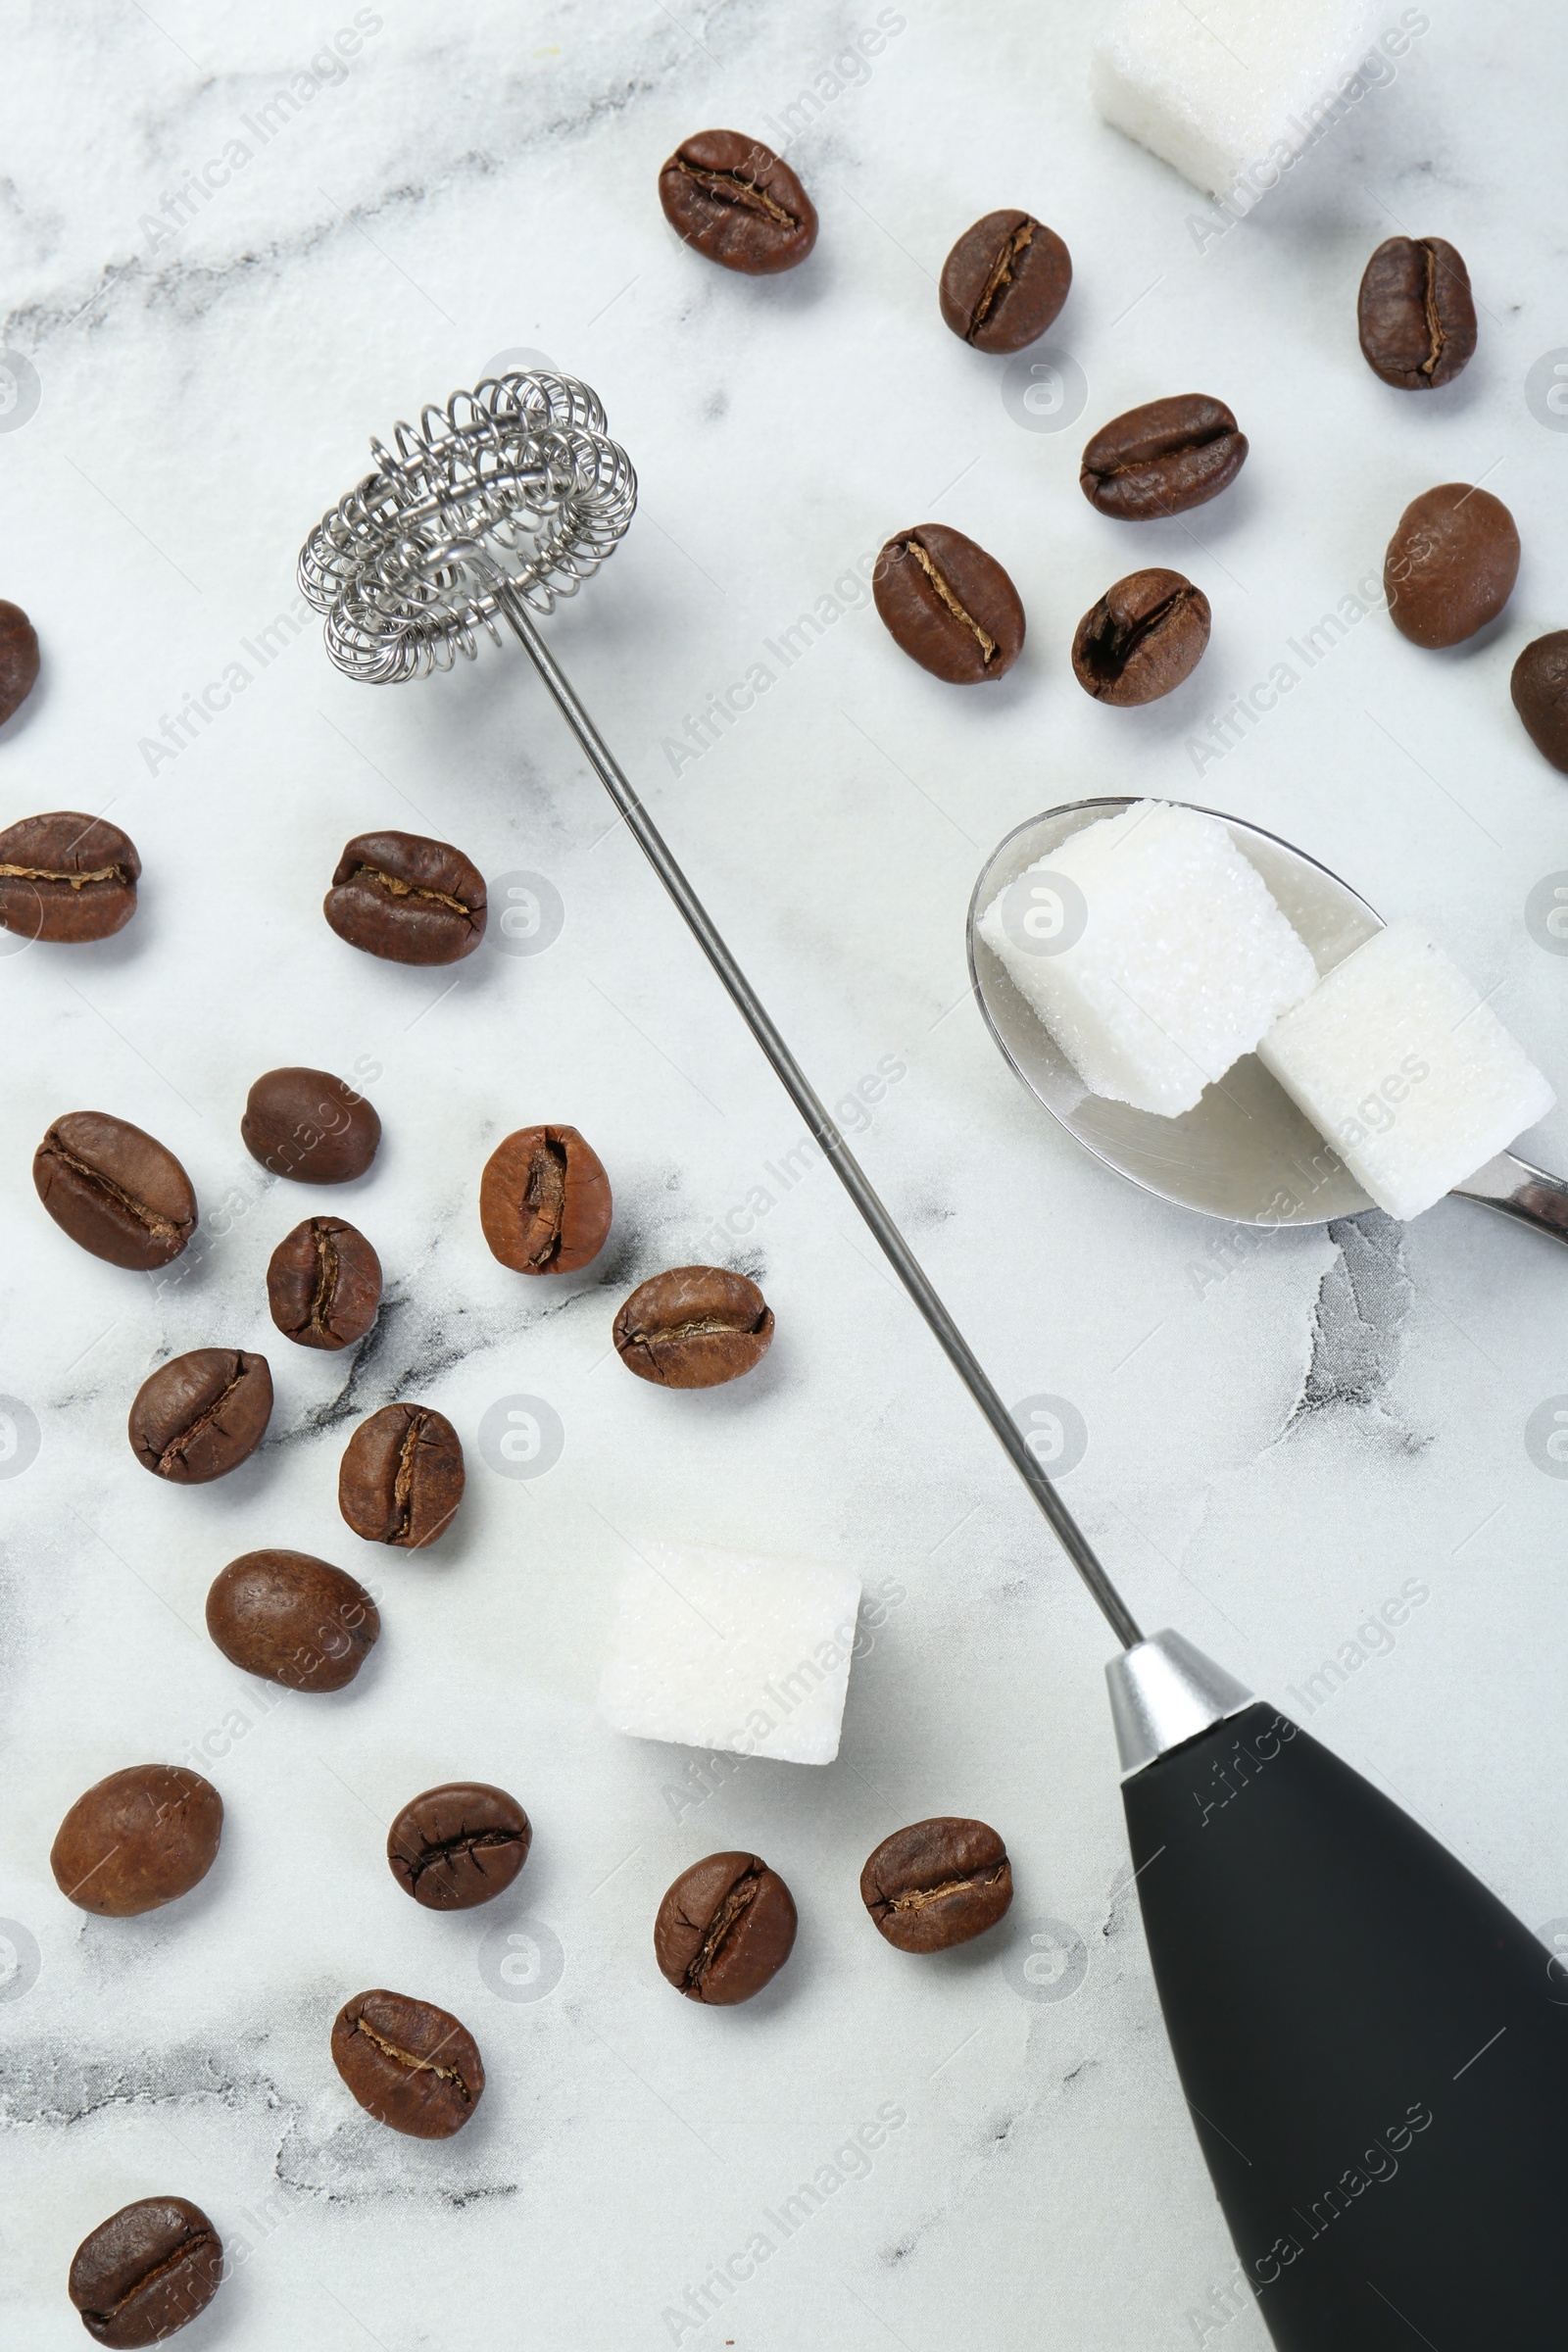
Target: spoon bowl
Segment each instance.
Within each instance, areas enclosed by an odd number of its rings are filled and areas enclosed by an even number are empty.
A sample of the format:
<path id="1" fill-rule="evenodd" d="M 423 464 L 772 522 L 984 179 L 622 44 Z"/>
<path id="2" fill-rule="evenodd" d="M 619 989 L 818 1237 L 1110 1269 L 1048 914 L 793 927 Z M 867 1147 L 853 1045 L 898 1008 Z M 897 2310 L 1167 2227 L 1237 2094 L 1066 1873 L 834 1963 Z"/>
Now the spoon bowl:
<path id="1" fill-rule="evenodd" d="M 1369 1197 L 1256 1056 L 1249 1054 L 1205 1090 L 1194 1108 L 1172 1119 L 1091 1094 L 978 929 L 980 918 L 1003 890 L 1082 828 L 1135 806 L 1132 797 L 1108 797 L 1064 805 L 1019 824 L 994 851 L 978 877 L 966 919 L 968 962 L 976 1000 L 997 1045 L 1026 1089 L 1086 1150 L 1141 1189 L 1172 1203 L 1236 1224 L 1266 1227 L 1317 1225 L 1372 1207 Z M 1382 918 L 1356 892 L 1323 865 L 1274 835 L 1219 810 L 1198 810 L 1225 825 L 1236 849 L 1253 866 L 1325 975 L 1384 927 Z M 1455 1191 L 1568 1240 L 1568 1186 L 1505 1152 Z"/>

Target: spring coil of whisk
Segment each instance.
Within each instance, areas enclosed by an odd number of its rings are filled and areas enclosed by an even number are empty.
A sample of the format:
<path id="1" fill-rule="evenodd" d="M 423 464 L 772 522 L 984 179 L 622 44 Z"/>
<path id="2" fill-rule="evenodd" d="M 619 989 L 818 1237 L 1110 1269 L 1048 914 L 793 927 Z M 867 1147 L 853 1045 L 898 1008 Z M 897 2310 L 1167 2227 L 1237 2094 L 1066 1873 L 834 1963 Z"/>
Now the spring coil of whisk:
<path id="1" fill-rule="evenodd" d="M 301 552 L 298 574 L 303 596 L 325 616 L 325 646 L 336 666 L 363 681 L 395 682 L 454 666 L 457 657 L 475 658 L 481 632 L 499 643 L 497 586 L 503 582 L 542 614 L 593 574 L 622 537 L 636 506 L 636 477 L 626 454 L 605 434 L 604 409 L 589 386 L 549 372 L 493 377 L 421 412 L 418 427 L 399 422 L 390 449 L 372 440 L 375 469 L 324 515 Z M 465 551 L 444 562 L 455 541 L 476 543 L 479 555 Z"/>

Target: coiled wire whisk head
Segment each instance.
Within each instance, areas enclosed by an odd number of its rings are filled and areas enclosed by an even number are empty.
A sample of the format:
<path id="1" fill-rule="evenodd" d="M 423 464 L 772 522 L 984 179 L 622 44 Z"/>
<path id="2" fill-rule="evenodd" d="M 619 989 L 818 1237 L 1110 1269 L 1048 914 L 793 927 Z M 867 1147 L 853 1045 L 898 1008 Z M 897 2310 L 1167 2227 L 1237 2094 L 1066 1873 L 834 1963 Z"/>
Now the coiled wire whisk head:
<path id="1" fill-rule="evenodd" d="M 626 454 L 605 434 L 605 411 L 591 388 L 563 374 L 519 372 L 486 380 L 421 412 L 417 427 L 399 421 L 389 448 L 372 439 L 373 470 L 323 516 L 302 550 L 297 573 L 303 596 L 324 616 L 326 649 L 336 667 L 365 682 L 395 682 L 452 667 L 459 655 L 474 658 L 482 631 L 498 642 L 498 589 L 508 589 L 544 614 L 596 571 L 624 534 L 636 506 L 636 477 Z"/>

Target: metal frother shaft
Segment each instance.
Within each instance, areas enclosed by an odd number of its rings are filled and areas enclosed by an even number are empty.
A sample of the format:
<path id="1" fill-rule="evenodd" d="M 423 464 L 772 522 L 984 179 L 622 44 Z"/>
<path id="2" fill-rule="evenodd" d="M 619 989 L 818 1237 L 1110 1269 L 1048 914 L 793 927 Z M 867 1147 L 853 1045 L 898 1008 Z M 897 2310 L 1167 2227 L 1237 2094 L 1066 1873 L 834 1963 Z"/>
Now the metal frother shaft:
<path id="1" fill-rule="evenodd" d="M 507 376 L 422 412 L 418 430 L 400 422 L 392 451 L 372 442 L 378 467 L 324 517 L 301 554 L 301 590 L 326 616 L 327 652 L 348 674 L 377 682 L 405 679 L 475 655 L 480 630 L 495 638 L 502 619 L 519 639 L 599 777 L 848 1193 L 1123 1646 L 1142 1642 L 1138 1625 L 773 1022 L 538 631 L 529 607 L 549 612 L 557 595 L 571 594 L 612 550 L 635 509 L 635 477 L 626 455 L 604 435 L 604 414 L 595 394 L 573 379 L 543 374 Z"/>
<path id="2" fill-rule="evenodd" d="M 1140 1630 L 1083 1532 L 1034 1454 L 984 1369 L 776 1027 L 625 775 L 609 750 L 521 602 L 504 587 L 496 596 L 502 614 L 520 640 L 581 748 L 870 1231 L 1032 1495 L 1124 1648 L 1142 1641 Z"/>

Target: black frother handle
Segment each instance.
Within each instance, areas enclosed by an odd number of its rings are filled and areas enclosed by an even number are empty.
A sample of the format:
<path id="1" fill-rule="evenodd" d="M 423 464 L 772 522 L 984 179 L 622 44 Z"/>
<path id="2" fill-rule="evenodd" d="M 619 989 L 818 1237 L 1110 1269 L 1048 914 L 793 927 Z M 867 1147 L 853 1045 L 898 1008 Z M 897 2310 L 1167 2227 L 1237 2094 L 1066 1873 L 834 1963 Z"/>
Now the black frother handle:
<path id="1" fill-rule="evenodd" d="M 1185 2095 L 1246 2275 L 1280 2352 L 1529 2352 L 1568 2344 L 1568 1993 L 1542 1944 L 1428 1833 L 1330 1751 L 1265 1704 L 1254 1704 L 1147 1767 L 1123 1785 L 1127 1823 L 1152 1967 Z"/>

